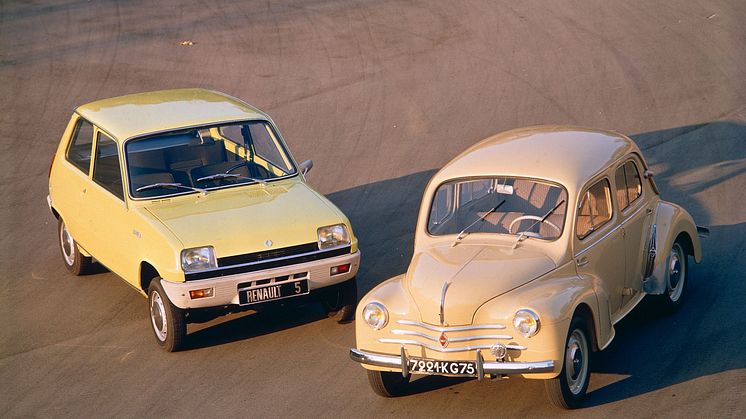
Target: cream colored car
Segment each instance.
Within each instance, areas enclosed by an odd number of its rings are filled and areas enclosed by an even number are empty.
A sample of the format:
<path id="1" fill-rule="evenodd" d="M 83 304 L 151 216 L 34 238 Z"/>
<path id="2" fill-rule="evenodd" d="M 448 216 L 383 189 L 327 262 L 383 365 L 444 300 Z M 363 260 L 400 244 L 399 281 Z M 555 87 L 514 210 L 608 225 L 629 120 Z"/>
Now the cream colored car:
<path id="1" fill-rule="evenodd" d="M 182 89 L 130 95 L 97 101 L 76 108 L 50 166 L 48 204 L 58 222 L 58 239 L 64 264 L 75 275 L 85 274 L 94 258 L 149 299 L 149 322 L 159 345 L 170 352 L 183 347 L 187 334 L 187 322 L 202 322 L 226 313 L 260 309 L 270 304 L 293 303 L 319 298 L 326 303 L 330 313 L 343 322 L 351 319 L 357 298 L 355 277 L 361 256 L 348 219 L 337 207 L 306 184 L 305 173 L 313 166 L 309 160 L 296 165 L 273 121 L 266 114 L 240 100 L 221 93 L 198 89 Z"/>
<path id="2" fill-rule="evenodd" d="M 707 229 L 696 227 L 690 215 L 679 206 L 662 200 L 641 153 L 632 140 L 618 133 L 579 128 L 550 126 L 514 130 L 482 140 L 451 161 L 432 178 L 425 190 L 415 234 L 414 254 L 406 273 L 385 281 L 370 291 L 358 304 L 356 323 L 356 348 L 351 349 L 351 358 L 366 368 L 371 388 L 381 396 L 403 395 L 412 374 L 429 374 L 483 378 L 513 375 L 545 380 L 549 400 L 560 407 L 576 407 L 586 392 L 590 373 L 590 352 L 605 349 L 614 337 L 614 326 L 648 294 L 654 294 L 661 305 L 672 309 L 681 304 L 687 280 L 688 256 L 700 263 L 700 237 Z"/>

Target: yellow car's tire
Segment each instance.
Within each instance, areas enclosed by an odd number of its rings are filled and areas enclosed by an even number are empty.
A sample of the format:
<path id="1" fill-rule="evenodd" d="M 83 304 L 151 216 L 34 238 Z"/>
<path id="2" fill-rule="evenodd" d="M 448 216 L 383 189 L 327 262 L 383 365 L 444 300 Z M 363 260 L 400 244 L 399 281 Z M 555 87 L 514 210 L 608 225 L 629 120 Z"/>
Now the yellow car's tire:
<path id="1" fill-rule="evenodd" d="M 341 324 L 348 323 L 353 320 L 357 303 L 357 282 L 355 276 L 338 286 L 337 290 L 327 297 L 325 304 L 327 308 L 328 316 Z"/>
<path id="2" fill-rule="evenodd" d="M 185 311 L 173 305 L 170 301 L 161 284 L 161 278 L 157 277 L 151 281 L 148 290 L 148 300 L 150 324 L 157 342 L 160 347 L 168 352 L 174 352 L 182 349 L 186 341 L 187 333 L 187 326 Z"/>
<path id="3" fill-rule="evenodd" d="M 92 263 L 92 258 L 82 254 L 79 246 L 67 229 L 67 228 L 61 216 L 58 221 L 58 242 L 62 256 L 63 262 L 68 270 L 75 275 L 84 275 L 89 271 Z"/>

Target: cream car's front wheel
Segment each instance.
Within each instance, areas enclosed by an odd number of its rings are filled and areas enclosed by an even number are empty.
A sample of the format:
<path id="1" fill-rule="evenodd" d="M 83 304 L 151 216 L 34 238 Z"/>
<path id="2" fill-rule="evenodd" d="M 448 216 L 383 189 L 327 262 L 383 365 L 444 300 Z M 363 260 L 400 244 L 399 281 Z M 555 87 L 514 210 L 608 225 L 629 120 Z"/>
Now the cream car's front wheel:
<path id="1" fill-rule="evenodd" d="M 581 317 L 575 316 L 572 321 L 566 341 L 562 370 L 556 378 L 545 381 L 545 388 L 549 399 L 555 406 L 567 409 L 577 408 L 586 394 L 590 376 L 590 344 L 588 338 L 587 326 Z"/>
<path id="2" fill-rule="evenodd" d="M 404 378 L 402 374 L 397 372 L 389 372 L 370 370 L 366 370 L 367 372 L 369 384 L 374 392 L 381 397 L 396 397 L 406 394 L 406 389 L 409 382 L 409 378 Z"/>
<path id="3" fill-rule="evenodd" d="M 64 220 L 60 217 L 58 221 L 58 241 L 63 261 L 68 270 L 75 275 L 82 275 L 86 273 L 92 263 L 92 258 L 85 256 L 81 253 L 78 245 L 68 230 Z"/>
<path id="4" fill-rule="evenodd" d="M 185 342 L 187 333 L 185 315 L 184 310 L 174 306 L 169 300 L 161 284 L 161 278 L 157 277 L 151 281 L 148 292 L 149 318 L 156 340 L 160 347 L 168 352 L 172 352 L 177 351 L 182 348 Z"/>

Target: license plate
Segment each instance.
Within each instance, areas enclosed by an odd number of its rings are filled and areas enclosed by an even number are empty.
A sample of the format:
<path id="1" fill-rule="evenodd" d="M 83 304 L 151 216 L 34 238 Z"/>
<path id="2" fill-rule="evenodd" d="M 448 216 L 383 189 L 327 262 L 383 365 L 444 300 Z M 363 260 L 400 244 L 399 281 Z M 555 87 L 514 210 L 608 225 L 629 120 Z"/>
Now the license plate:
<path id="1" fill-rule="evenodd" d="M 291 281 L 254 288 L 249 289 L 239 290 L 239 301 L 241 305 L 255 304 L 273 301 L 303 295 L 309 293 L 308 281 L 304 279 L 305 280 Z"/>
<path id="2" fill-rule="evenodd" d="M 468 361 L 444 361 L 427 359 L 413 358 L 409 358 L 409 371 L 413 373 L 418 373 L 436 375 L 463 376 L 476 376 L 477 374 L 476 363 Z"/>

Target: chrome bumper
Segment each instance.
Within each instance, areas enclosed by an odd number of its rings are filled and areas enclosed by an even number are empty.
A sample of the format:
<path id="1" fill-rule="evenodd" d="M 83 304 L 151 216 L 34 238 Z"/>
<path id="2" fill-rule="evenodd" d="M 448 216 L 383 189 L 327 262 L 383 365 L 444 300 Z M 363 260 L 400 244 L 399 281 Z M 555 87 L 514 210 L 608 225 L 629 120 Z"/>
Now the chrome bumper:
<path id="1" fill-rule="evenodd" d="M 479 349 L 475 358 L 477 374 L 475 375 L 480 381 L 484 378 L 485 374 L 504 375 L 536 373 L 545 373 L 554 371 L 554 361 L 552 360 L 533 362 L 485 362 Z M 408 368 L 409 360 L 406 352 L 402 346 L 400 356 L 385 355 L 367 352 L 352 348 L 350 350 L 350 357 L 352 360 L 362 364 L 373 366 L 392 368 L 401 370 L 404 377 L 409 377 L 410 374 Z"/>

